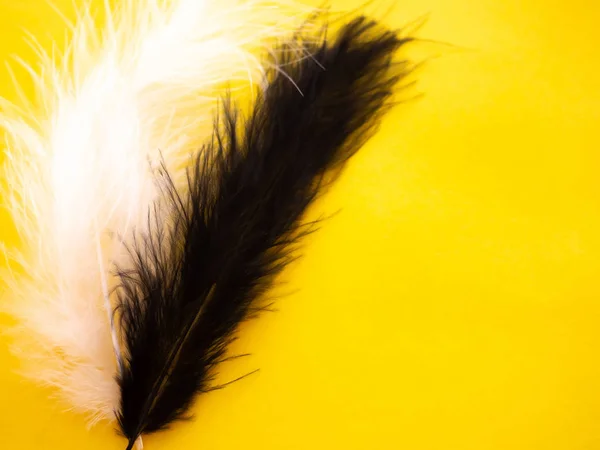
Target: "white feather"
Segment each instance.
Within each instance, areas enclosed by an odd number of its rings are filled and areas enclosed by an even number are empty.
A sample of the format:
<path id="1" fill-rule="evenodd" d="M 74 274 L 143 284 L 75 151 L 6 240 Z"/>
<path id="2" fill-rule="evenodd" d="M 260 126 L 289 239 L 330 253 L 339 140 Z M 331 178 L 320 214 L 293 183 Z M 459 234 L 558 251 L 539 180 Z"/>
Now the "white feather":
<path id="1" fill-rule="evenodd" d="M 90 423 L 113 418 L 120 397 L 115 379 L 120 342 L 110 320 L 112 308 L 109 293 L 115 281 L 110 272 L 113 263 L 127 264 L 123 241 L 131 238 L 133 228 L 146 226 L 149 208 L 157 195 L 150 168 L 159 162 L 161 153 L 170 171 L 180 177 L 189 152 L 203 140 L 212 125 L 210 120 L 215 101 L 215 89 L 226 80 L 259 80 L 263 71 L 253 53 L 264 41 L 297 26 L 302 15 L 289 13 L 292 5 L 274 5 L 242 0 L 178 0 L 168 3 L 157 0 L 124 0 L 112 11 L 107 6 L 106 26 L 99 32 L 87 7 L 77 17 L 70 44 L 59 60 L 38 48 L 40 70 L 30 69 L 37 89 L 36 102 L 21 109 L 3 102 L 0 123 L 7 134 L 5 176 L 8 189 L 4 197 L 21 239 L 19 251 L 9 253 L 15 271 L 6 280 L 9 286 L 3 305 L 17 320 L 16 348 L 23 362 L 25 374 L 51 387 L 72 409 L 88 414 Z"/>

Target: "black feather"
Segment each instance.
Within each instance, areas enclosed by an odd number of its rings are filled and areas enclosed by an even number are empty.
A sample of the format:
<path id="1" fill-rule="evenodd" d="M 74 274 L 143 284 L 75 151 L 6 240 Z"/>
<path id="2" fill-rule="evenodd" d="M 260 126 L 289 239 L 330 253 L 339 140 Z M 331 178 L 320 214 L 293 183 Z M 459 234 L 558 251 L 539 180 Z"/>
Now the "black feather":
<path id="1" fill-rule="evenodd" d="M 133 269 L 120 271 L 119 309 L 126 353 L 122 375 L 118 379 L 121 390 L 121 408 L 118 414 L 119 425 L 132 446 L 139 434 L 154 432 L 185 416 L 196 394 L 209 391 L 215 367 L 221 360 L 237 326 L 256 306 L 257 299 L 288 261 L 295 244 L 306 230 L 300 223 L 303 214 L 318 193 L 329 170 L 340 167 L 372 134 L 382 113 L 389 107 L 393 88 L 409 71 L 407 62 L 392 64 L 393 53 L 409 40 L 365 18 L 359 18 L 343 27 L 333 43 L 321 37 L 319 43 L 304 43 L 305 57 L 298 58 L 298 35 L 283 46 L 279 54 L 286 55 L 283 67 L 285 74 L 275 70 L 265 94 L 259 95 L 248 118 L 242 121 L 231 102 L 226 101 L 211 142 L 201 149 L 188 176 L 189 192 L 178 194 L 166 173 L 165 191 L 170 210 L 169 225 L 162 224 L 153 235 L 137 241 L 132 251 L 134 262 Z"/>

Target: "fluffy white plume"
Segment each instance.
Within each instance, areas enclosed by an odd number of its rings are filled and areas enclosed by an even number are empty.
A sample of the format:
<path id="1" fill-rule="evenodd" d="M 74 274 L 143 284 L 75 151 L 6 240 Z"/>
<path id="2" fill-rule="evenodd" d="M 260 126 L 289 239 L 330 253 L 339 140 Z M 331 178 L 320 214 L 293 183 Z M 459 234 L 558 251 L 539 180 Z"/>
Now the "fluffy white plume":
<path id="1" fill-rule="evenodd" d="M 189 153 L 209 132 L 219 84 L 233 80 L 260 81 L 263 70 L 253 54 L 267 40 L 298 25 L 301 17 L 288 5 L 242 0 L 124 0 L 108 11 L 105 25 L 99 32 L 88 7 L 77 16 L 69 46 L 60 58 L 38 49 L 41 68 L 29 68 L 37 89 L 36 101 L 30 106 L 16 108 L 3 101 L 0 124 L 6 132 L 5 200 L 21 238 L 19 252 L 10 251 L 13 270 L 6 279 L 8 289 L 2 305 L 17 319 L 16 345 L 27 375 L 51 387 L 72 409 L 88 414 L 91 423 L 113 417 L 120 398 L 115 378 L 118 368 L 119 338 L 110 322 L 111 313 L 112 263 L 127 263 L 122 241 L 131 238 L 133 228 L 144 226 L 156 195 L 151 166 L 159 163 L 161 153 L 171 173 L 180 174 Z"/>

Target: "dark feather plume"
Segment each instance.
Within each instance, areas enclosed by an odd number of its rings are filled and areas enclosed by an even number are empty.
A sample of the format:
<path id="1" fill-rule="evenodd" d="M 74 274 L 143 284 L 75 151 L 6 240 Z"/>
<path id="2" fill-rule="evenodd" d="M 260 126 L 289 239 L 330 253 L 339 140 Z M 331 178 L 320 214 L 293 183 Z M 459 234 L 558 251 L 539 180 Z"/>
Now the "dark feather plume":
<path id="1" fill-rule="evenodd" d="M 126 355 L 120 380 L 121 404 L 117 419 L 131 449 L 139 434 L 154 432 L 185 416 L 196 394 L 207 392 L 217 364 L 222 360 L 238 324 L 257 306 L 256 302 L 271 280 L 286 264 L 295 245 L 306 229 L 300 223 L 303 214 L 319 192 L 330 169 L 339 168 L 373 133 L 383 112 L 389 107 L 392 90 L 409 71 L 408 62 L 392 63 L 392 55 L 409 40 L 362 16 L 343 27 L 332 43 L 322 37 L 318 43 L 303 43 L 304 57 L 298 58 L 298 35 L 283 45 L 279 54 L 286 55 L 283 67 L 285 74 L 274 71 L 265 94 L 259 95 L 248 118 L 242 120 L 232 103 L 226 100 L 212 139 L 198 154 L 188 176 L 189 192 L 178 193 L 164 172 L 166 201 L 170 211 L 167 223 L 155 218 L 158 231 L 137 241 L 133 249 L 133 269 L 120 271 L 119 306 Z"/>

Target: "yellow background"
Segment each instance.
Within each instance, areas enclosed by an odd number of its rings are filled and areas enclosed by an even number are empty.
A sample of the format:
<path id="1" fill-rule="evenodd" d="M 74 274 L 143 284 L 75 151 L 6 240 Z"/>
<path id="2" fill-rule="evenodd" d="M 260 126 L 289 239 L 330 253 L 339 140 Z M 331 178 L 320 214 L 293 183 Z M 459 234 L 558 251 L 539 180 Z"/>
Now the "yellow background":
<path id="1" fill-rule="evenodd" d="M 588 0 L 404 0 L 386 18 L 396 26 L 430 12 L 420 36 L 453 44 L 457 47 L 428 45 L 429 62 L 419 71 L 420 100 L 404 105 L 387 117 L 382 130 L 350 164 L 343 177 L 310 215 L 340 211 L 304 246 L 304 257 L 284 274 L 294 293 L 278 301 L 278 312 L 264 315 L 243 327 L 236 350 L 253 352 L 252 356 L 223 366 L 220 382 L 259 367 L 261 372 L 198 401 L 195 420 L 144 440 L 147 449 L 183 449 L 506 450 L 600 450 L 600 129 L 599 44 L 600 6 Z M 108 425 L 86 430 L 82 417 L 60 411 L 43 390 L 25 383 L 12 372 L 17 363 L 8 353 L 6 342 L 0 340 L 0 447 L 4 449 L 123 449 L 126 443 Z M 0 0 L 0 61 L 16 53 L 32 64 L 34 56 L 24 43 L 22 28 L 31 31 L 47 49 L 54 38 L 63 41 L 64 24 L 44 0 Z M 7 70 L 0 69 L 0 94 L 15 99 Z M 3 241 L 13 236 L 5 214 L 0 223 Z M 73 17 L 71 0 L 55 2 L 68 17 Z"/>

